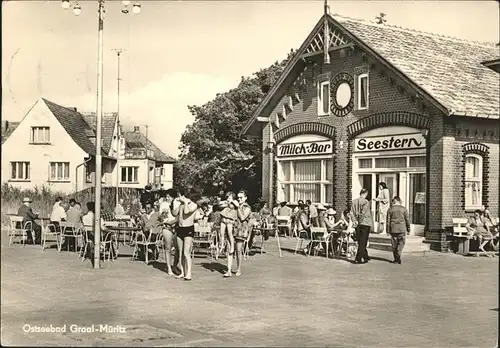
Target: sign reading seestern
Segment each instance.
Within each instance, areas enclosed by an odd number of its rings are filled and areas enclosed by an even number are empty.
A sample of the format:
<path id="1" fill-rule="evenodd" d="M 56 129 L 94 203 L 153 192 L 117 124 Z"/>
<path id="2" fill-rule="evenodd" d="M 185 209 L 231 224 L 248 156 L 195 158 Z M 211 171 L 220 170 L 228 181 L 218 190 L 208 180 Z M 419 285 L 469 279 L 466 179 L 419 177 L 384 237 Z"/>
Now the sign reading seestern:
<path id="1" fill-rule="evenodd" d="M 426 146 L 425 137 L 419 133 L 413 134 L 408 134 L 389 136 L 374 137 L 360 138 L 355 139 L 355 146 L 354 150 L 357 152 L 378 151 L 385 150 L 393 150 L 414 149 L 425 148 Z"/>
<path id="2" fill-rule="evenodd" d="M 330 139 L 326 141 L 319 141 L 299 143 L 281 144 L 277 146 L 277 157 L 303 156 L 324 155 L 333 153 L 333 143 Z"/>

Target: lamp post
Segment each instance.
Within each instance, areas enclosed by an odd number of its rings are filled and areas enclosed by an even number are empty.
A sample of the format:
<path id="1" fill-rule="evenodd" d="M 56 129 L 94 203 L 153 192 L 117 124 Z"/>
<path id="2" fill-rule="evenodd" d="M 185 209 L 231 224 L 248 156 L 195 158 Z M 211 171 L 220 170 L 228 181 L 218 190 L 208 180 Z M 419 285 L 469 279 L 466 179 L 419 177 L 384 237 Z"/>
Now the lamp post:
<path id="1" fill-rule="evenodd" d="M 95 165 L 95 204 L 94 227 L 94 268 L 100 268 L 100 263 L 101 219 L 102 164 L 102 147 L 101 130 L 103 107 L 103 21 L 105 17 L 104 0 L 97 0 L 98 4 L 98 56 L 97 79 L 97 96 L 96 119 L 96 142 Z M 82 8 L 76 0 L 72 5 L 70 0 L 62 0 L 62 7 L 66 10 L 73 6 L 73 13 L 77 16 L 81 14 Z M 132 13 L 139 14 L 141 10 L 141 5 L 137 2 L 132 5 Z M 129 12 L 130 1 L 123 1 L 124 8 L 121 10 L 125 14 Z"/>
<path id="2" fill-rule="evenodd" d="M 273 182 L 274 172 L 274 155 L 273 151 L 274 147 L 274 141 L 268 141 L 267 144 L 267 151 L 269 155 L 269 179 L 268 177 L 269 183 L 269 199 L 268 201 L 271 211 L 274 203 L 273 196 L 273 188 L 275 183 Z"/>

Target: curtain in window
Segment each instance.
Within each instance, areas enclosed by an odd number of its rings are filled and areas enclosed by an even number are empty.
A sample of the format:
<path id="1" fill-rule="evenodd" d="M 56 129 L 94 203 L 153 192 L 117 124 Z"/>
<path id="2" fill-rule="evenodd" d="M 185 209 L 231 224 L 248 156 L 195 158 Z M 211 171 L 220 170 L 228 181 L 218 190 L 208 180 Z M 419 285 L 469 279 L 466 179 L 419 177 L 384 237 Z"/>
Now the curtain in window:
<path id="1" fill-rule="evenodd" d="M 281 161 L 279 162 L 278 171 L 278 180 L 283 181 L 290 181 L 290 161 Z"/>
<path id="2" fill-rule="evenodd" d="M 288 184 L 278 183 L 278 199 L 280 200 L 284 200 L 288 202 L 290 202 L 290 184 Z"/>
<path id="3" fill-rule="evenodd" d="M 294 191 L 295 197 L 294 201 L 296 202 L 299 200 L 305 200 L 309 199 L 313 202 L 320 202 L 321 184 L 307 184 L 303 183 L 305 184 L 294 184 Z"/>
<path id="4" fill-rule="evenodd" d="M 294 162 L 294 181 L 317 181 L 321 180 L 321 160 L 312 160 L 310 161 L 300 161 Z"/>
<path id="5" fill-rule="evenodd" d="M 333 174 L 334 176 L 333 169 L 333 160 L 327 160 L 325 161 L 326 169 L 326 180 L 330 182 L 333 182 Z"/>
<path id="6" fill-rule="evenodd" d="M 50 178 L 52 179 L 56 179 L 57 175 L 56 174 L 56 163 L 51 163 L 50 166 Z"/>
<path id="7" fill-rule="evenodd" d="M 407 168 L 406 157 L 395 157 L 393 158 L 376 158 L 375 161 L 375 167 L 378 168 Z"/>
<path id="8" fill-rule="evenodd" d="M 372 168 L 372 159 L 359 159 L 358 161 L 358 165 L 360 169 Z"/>
<path id="9" fill-rule="evenodd" d="M 16 179 L 17 177 L 17 162 L 13 162 L 12 164 L 11 162 L 11 167 L 12 171 L 11 176 L 12 179 Z"/>
<path id="10" fill-rule="evenodd" d="M 474 178 L 475 179 L 479 179 L 480 177 L 479 159 L 475 157 L 468 157 L 466 158 L 465 171 L 465 177 L 470 179 Z"/>
<path id="11" fill-rule="evenodd" d="M 465 184 L 465 205 L 468 206 L 472 206 L 476 207 L 481 205 L 481 192 L 480 183 L 476 181 L 467 181 Z"/>

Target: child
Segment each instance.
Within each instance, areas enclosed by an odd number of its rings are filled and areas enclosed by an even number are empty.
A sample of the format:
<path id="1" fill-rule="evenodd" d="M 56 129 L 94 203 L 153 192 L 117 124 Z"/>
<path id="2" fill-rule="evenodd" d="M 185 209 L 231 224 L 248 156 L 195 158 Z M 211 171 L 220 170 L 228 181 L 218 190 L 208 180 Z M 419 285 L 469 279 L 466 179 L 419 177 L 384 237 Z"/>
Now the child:
<path id="1" fill-rule="evenodd" d="M 221 252 L 223 251 L 225 244 L 225 238 L 226 230 L 228 235 L 229 245 L 229 254 L 233 255 L 234 249 L 234 243 L 233 230 L 234 224 L 237 218 L 237 210 L 238 204 L 235 198 L 235 194 L 232 192 L 228 192 L 226 196 L 227 206 L 223 209 L 221 213 L 220 234 L 220 243 Z"/>

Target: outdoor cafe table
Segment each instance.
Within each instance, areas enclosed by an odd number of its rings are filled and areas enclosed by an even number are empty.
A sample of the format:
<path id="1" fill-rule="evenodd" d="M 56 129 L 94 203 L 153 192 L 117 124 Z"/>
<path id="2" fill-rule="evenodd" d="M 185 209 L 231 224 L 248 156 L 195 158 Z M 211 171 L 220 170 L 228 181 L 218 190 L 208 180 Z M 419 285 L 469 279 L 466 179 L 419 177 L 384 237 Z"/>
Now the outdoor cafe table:
<path id="1" fill-rule="evenodd" d="M 260 232 L 261 240 L 261 254 L 263 253 L 265 241 L 265 236 L 266 232 L 270 232 L 268 233 L 274 232 L 274 238 L 276 239 L 279 253 L 280 257 L 282 257 L 282 253 L 281 249 L 279 236 L 278 231 L 276 226 L 270 227 L 265 227 L 255 226 L 253 227 L 255 232 Z"/>
<path id="2" fill-rule="evenodd" d="M 130 234 L 130 238 L 129 241 L 128 246 L 132 246 L 134 239 L 134 234 L 137 232 L 142 230 L 142 228 L 137 226 L 108 226 L 105 228 L 111 231 L 117 232 L 118 236 L 121 233 L 125 235 L 126 234 Z M 125 237 L 122 242 L 125 246 Z"/>

